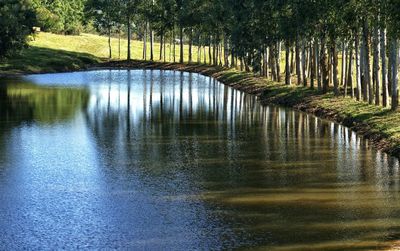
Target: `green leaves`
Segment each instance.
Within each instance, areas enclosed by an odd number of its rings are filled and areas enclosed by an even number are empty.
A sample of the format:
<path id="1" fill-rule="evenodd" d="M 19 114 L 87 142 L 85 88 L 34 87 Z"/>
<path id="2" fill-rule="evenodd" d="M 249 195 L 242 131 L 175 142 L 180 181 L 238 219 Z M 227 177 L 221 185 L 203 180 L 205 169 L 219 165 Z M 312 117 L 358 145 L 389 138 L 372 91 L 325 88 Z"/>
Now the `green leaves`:
<path id="1" fill-rule="evenodd" d="M 69 1 L 61 0 L 34 0 L 33 5 L 36 11 L 36 14 L 38 18 L 38 24 L 43 30 L 57 33 L 72 34 L 79 34 L 82 30 L 82 22 L 84 18 L 84 7 L 86 0 L 67 0 Z"/>
<path id="2" fill-rule="evenodd" d="M 0 58 L 8 55 L 12 51 L 18 50 L 24 46 L 26 41 L 26 37 L 32 32 L 32 28 L 35 23 L 35 14 L 32 8 L 31 2 L 27 0 L 2 0 L 0 3 Z"/>

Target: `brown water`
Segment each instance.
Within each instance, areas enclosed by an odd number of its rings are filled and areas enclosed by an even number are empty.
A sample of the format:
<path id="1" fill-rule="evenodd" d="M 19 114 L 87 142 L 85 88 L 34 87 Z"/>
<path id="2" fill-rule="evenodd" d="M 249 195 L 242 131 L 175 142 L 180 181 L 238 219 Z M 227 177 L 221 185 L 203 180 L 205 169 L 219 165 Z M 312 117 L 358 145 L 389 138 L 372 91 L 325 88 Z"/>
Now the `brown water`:
<path id="1" fill-rule="evenodd" d="M 2 79 L 0 86 L 0 250 L 31 249 L 90 249 L 211 250 L 234 249 L 299 250 L 362 250 L 395 248 L 400 238 L 400 185 L 398 160 L 370 148 L 368 143 L 346 128 L 290 109 L 259 105 L 255 98 L 227 87 L 209 78 L 195 74 L 168 71 L 120 70 L 26 76 L 20 79 Z"/>

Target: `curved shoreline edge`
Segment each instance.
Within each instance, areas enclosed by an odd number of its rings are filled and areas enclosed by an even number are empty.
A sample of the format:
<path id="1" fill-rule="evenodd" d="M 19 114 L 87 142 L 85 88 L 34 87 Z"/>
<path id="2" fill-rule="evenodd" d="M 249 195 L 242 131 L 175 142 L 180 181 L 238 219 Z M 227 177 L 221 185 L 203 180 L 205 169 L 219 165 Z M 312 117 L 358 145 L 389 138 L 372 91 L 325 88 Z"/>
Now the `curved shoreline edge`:
<path id="1" fill-rule="evenodd" d="M 255 95 L 259 97 L 262 104 L 273 104 L 292 108 L 315 116 L 327 120 L 338 123 L 349 128 L 355 132 L 360 136 L 369 140 L 375 148 L 379 150 L 400 159 L 400 112 L 393 112 L 388 109 L 367 104 L 350 98 L 338 97 L 334 97 L 333 93 L 322 94 L 308 87 L 293 86 L 287 86 L 283 83 L 278 83 L 255 75 L 251 73 L 242 72 L 232 69 L 219 66 L 215 66 L 200 64 L 188 64 L 155 62 L 136 60 L 129 61 L 115 61 L 105 62 L 94 65 L 89 65 L 78 69 L 74 68 L 71 69 L 65 68 L 61 70 L 34 72 L 33 74 L 79 71 L 103 69 L 144 69 L 169 70 L 196 73 L 213 78 L 226 85 L 249 94 Z M 24 74 L 25 73 L 12 74 L 1 74 L 0 77 L 10 77 Z M 32 74 L 27 71 L 26 74 Z"/>
<path id="2" fill-rule="evenodd" d="M 396 138 L 397 132 L 400 137 L 400 128 L 391 135 L 385 132 L 385 130 L 393 131 L 397 128 L 385 128 L 385 124 L 374 123 L 374 118 L 382 118 L 393 119 L 400 118 L 399 112 L 391 112 L 390 109 L 385 109 L 347 98 L 341 97 L 334 97 L 333 93 L 321 94 L 314 90 L 308 87 L 288 86 L 259 77 L 251 73 L 240 72 L 236 70 L 223 67 L 198 64 L 189 64 L 169 63 L 142 61 L 133 60 L 131 61 L 113 61 L 101 64 L 96 68 L 133 69 L 147 69 L 170 70 L 197 73 L 213 78 L 226 85 L 236 89 L 259 97 L 262 104 L 271 104 L 284 106 L 313 115 L 317 117 L 335 122 L 347 127 L 354 131 L 360 136 L 369 140 L 375 148 L 395 157 L 400 158 L 400 138 Z M 345 105 L 355 105 L 357 108 L 354 114 L 341 108 Z"/>

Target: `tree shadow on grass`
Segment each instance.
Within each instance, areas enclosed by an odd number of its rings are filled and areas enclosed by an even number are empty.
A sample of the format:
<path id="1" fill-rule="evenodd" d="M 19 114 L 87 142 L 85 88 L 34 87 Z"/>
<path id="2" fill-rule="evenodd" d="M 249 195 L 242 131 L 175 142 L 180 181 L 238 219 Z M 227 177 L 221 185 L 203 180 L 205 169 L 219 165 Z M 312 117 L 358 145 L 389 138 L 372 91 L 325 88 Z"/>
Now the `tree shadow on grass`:
<path id="1" fill-rule="evenodd" d="M 0 74 L 14 74 L 31 73 L 54 72 L 77 70 L 100 62 L 100 59 L 90 54 L 51 49 L 33 46 L 31 46 L 6 59 L 0 61 Z"/>

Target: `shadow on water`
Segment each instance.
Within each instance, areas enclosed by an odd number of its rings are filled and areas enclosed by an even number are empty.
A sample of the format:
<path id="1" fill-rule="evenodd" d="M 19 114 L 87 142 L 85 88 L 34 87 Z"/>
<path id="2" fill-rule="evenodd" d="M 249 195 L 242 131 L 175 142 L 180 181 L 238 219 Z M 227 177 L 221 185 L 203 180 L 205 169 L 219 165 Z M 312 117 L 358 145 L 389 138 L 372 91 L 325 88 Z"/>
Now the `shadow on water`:
<path id="1" fill-rule="evenodd" d="M 255 98 L 222 85 L 211 79 L 199 75 L 165 71 L 124 71 L 120 70 L 65 74 L 51 77 L 61 83 L 55 87 L 46 86 L 46 77 L 36 76 L 27 79 L 39 85 L 25 84 L 26 91 L 8 89 L 7 95 L 1 94 L 8 104 L 18 103 L 21 111 L 15 120 L 24 121 L 70 123 L 73 130 L 88 132 L 77 144 L 83 145 L 78 156 L 89 154 L 84 159 L 74 162 L 74 178 L 64 179 L 70 186 L 85 187 L 78 192 L 86 196 L 82 205 L 82 198 L 66 203 L 82 209 L 71 218 L 79 222 L 79 229 L 94 236 L 93 228 L 86 228 L 85 224 L 97 229 L 96 236 L 90 247 L 128 248 L 220 249 L 317 250 L 364 250 L 393 248 L 400 236 L 399 160 L 370 149 L 369 143 L 346 128 L 305 114 L 274 106 L 260 106 Z M 37 100 L 57 100 L 58 105 L 46 113 L 41 112 L 47 105 Z M 84 237 L 70 233 L 63 237 L 76 243 L 83 243 Z M 62 201 L 71 193 L 62 193 L 56 197 Z M 66 212 L 57 207 L 58 217 L 65 217 Z M 79 89 L 66 88 L 71 80 Z M 66 128 L 52 133 L 69 133 Z M 61 170 L 72 170 L 60 164 Z M 85 176 L 82 182 L 77 174 Z M 68 149 L 69 143 L 61 145 Z M 1 186 L 2 191 L 10 188 Z"/>

